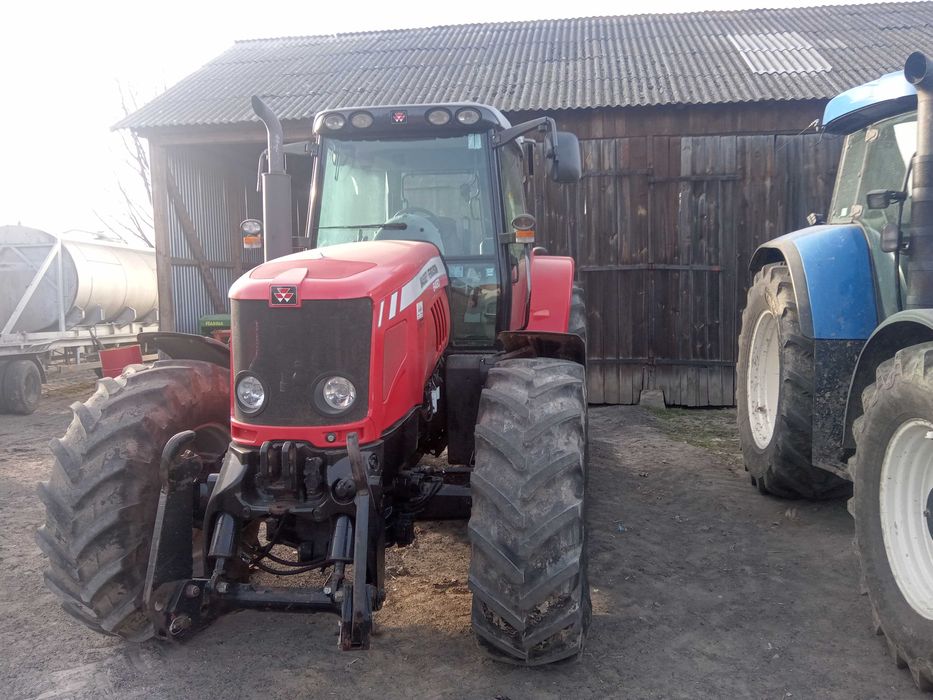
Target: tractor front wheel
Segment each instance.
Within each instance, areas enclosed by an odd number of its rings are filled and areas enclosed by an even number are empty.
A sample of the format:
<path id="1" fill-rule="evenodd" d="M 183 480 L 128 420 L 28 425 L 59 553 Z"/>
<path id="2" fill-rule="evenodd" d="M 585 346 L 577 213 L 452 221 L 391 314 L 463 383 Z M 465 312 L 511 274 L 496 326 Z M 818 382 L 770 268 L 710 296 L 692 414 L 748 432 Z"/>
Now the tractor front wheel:
<path id="1" fill-rule="evenodd" d="M 761 492 L 787 498 L 825 499 L 848 495 L 851 489 L 848 482 L 811 464 L 814 368 L 813 341 L 801 333 L 793 282 L 785 263 L 768 264 L 757 273 L 747 296 L 747 303 L 742 316 L 737 373 L 737 420 L 744 461 L 752 482 Z"/>
<path id="2" fill-rule="evenodd" d="M 866 388 L 862 396 L 863 414 L 852 427 L 857 449 L 849 467 L 854 479 L 854 496 L 849 503 L 856 527 L 856 546 L 861 563 L 864 584 L 873 608 L 876 632 L 885 636 L 892 655 L 900 667 L 909 667 L 915 682 L 921 690 L 933 691 L 933 342 L 905 348 L 877 368 L 875 384 Z"/>
<path id="3" fill-rule="evenodd" d="M 144 641 L 155 633 L 143 605 L 143 590 L 160 489 L 159 464 L 163 447 L 174 434 L 189 429 L 199 431 L 192 449 L 203 454 L 222 455 L 229 440 L 229 372 L 223 368 L 206 362 L 172 360 L 128 367 L 121 377 L 100 379 L 96 392 L 87 402 L 73 404 L 74 419 L 63 438 L 50 441 L 55 462 L 49 481 L 39 485 L 39 495 L 46 507 L 46 524 L 37 532 L 37 542 L 50 561 L 44 578 L 49 589 L 59 598 L 65 611 L 96 631 L 116 635 L 132 641 Z"/>
<path id="4" fill-rule="evenodd" d="M 584 545 L 584 495 L 586 460 L 586 406 L 584 366 L 573 362 L 543 358 L 506 360 L 491 369 L 480 402 L 476 432 L 476 458 L 471 480 L 473 502 L 469 527 L 472 551 L 469 581 L 473 593 L 472 624 L 479 645 L 495 659 L 521 665 L 542 665 L 580 654 L 591 614 Z"/>

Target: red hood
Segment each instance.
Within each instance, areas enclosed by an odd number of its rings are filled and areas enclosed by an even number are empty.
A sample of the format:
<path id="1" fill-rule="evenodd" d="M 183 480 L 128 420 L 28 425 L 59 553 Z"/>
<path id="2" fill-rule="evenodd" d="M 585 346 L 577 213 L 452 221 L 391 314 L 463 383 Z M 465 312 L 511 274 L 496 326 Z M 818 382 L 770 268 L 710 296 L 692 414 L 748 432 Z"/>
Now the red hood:
<path id="1" fill-rule="evenodd" d="M 335 245 L 293 254 L 262 264 L 240 277 L 232 286 L 229 293 L 230 299 L 245 299 L 268 300 L 271 285 L 296 285 L 301 299 L 336 299 L 368 297 L 378 300 L 397 290 L 423 272 L 426 265 L 436 258 L 442 273 L 444 269 L 437 248 L 429 243 L 410 241 L 373 241 Z M 446 285 L 446 272 L 443 281 Z"/>

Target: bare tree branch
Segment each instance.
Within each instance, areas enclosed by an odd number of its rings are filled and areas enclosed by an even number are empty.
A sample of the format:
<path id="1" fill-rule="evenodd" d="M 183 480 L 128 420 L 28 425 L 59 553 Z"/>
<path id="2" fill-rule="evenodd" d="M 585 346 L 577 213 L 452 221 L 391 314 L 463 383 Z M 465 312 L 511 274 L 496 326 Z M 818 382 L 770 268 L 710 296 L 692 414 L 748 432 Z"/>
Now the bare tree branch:
<path id="1" fill-rule="evenodd" d="M 135 239 L 149 247 L 154 247 L 154 227 L 152 211 L 153 202 L 148 151 L 138 134 L 132 130 L 123 130 L 121 134 L 122 147 L 125 153 L 124 163 L 127 172 L 135 172 L 145 194 L 145 201 L 135 193 L 136 186 L 130 187 L 121 173 L 116 173 L 117 187 L 124 204 L 124 209 L 121 215 L 102 216 L 95 211 L 95 215 L 108 232 L 125 242 Z M 117 81 L 117 89 L 121 107 L 125 117 L 137 108 L 136 96 L 132 90 Z"/>

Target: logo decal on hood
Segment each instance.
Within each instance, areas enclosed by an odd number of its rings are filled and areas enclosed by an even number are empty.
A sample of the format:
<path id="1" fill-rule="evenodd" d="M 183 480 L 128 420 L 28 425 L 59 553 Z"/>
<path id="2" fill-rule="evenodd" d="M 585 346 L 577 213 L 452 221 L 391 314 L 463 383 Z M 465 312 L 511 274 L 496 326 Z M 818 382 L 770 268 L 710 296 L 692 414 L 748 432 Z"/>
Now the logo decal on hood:
<path id="1" fill-rule="evenodd" d="M 290 306 L 295 307 L 299 306 L 299 298 L 297 286 L 293 285 L 272 285 L 270 288 L 270 306 Z"/>

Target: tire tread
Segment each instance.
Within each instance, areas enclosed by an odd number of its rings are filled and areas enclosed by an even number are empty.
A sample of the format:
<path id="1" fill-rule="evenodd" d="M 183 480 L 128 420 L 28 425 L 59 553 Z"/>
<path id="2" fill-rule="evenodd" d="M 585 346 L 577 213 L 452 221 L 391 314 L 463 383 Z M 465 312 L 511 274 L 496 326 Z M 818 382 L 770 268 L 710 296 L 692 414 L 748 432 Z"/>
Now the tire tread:
<path id="1" fill-rule="evenodd" d="M 544 359 L 506 360 L 491 371 L 481 399 L 476 432 L 478 438 L 474 482 L 474 498 L 469 530 L 473 551 L 469 580 L 473 595 L 472 623 L 479 645 L 496 659 L 520 665 L 540 665 L 580 654 L 590 616 L 589 590 L 586 583 L 584 543 L 585 407 L 584 368 L 575 362 Z M 509 402 L 498 400 L 502 394 L 511 398 Z M 515 410 L 513 403 L 521 404 L 524 410 Z"/>

